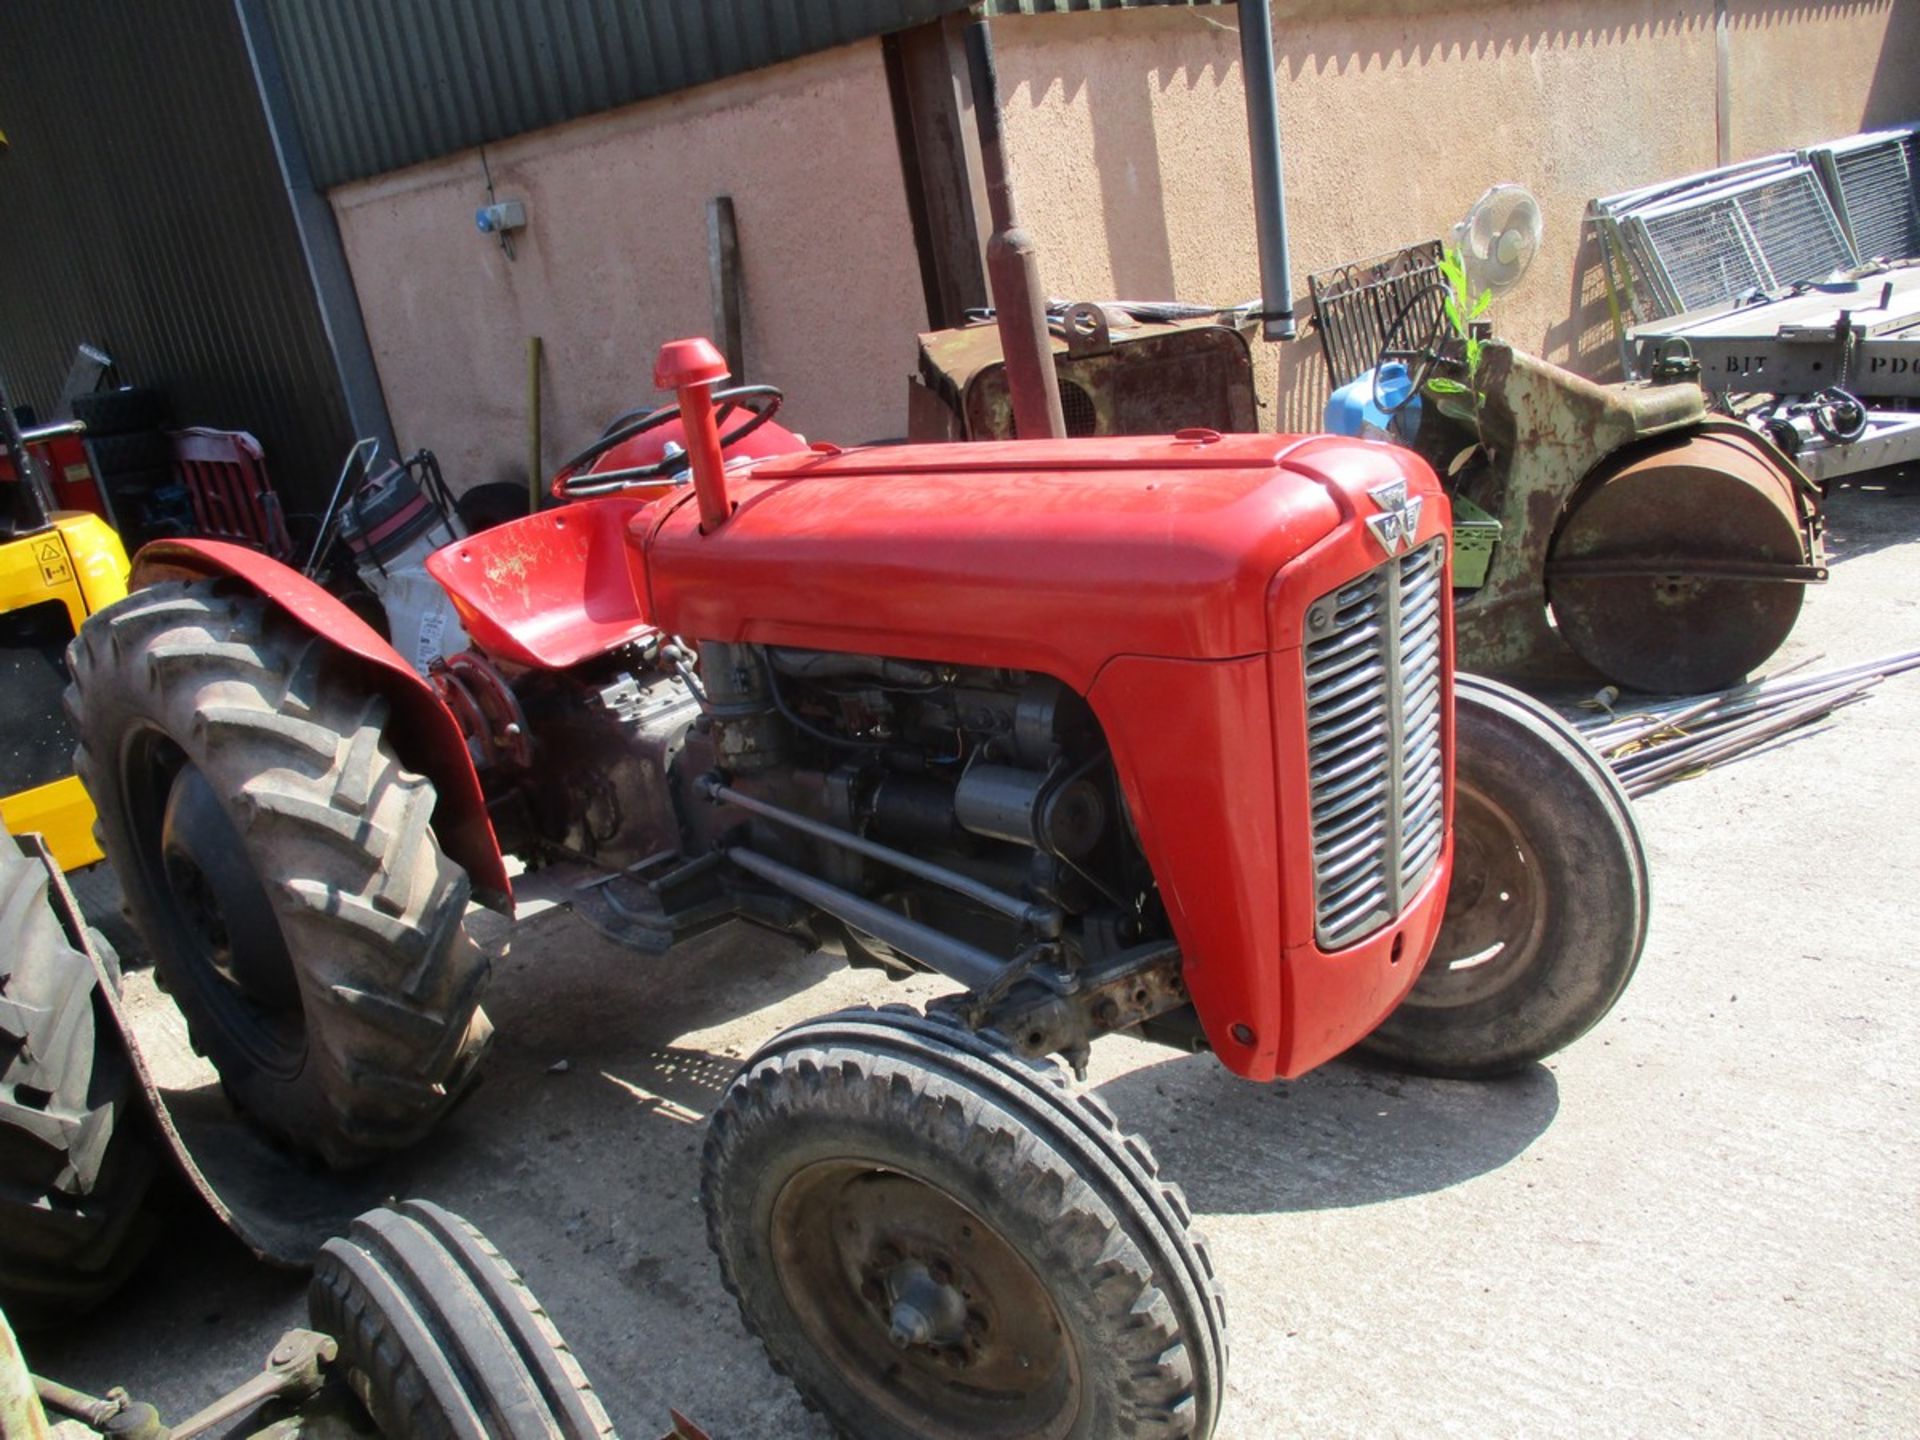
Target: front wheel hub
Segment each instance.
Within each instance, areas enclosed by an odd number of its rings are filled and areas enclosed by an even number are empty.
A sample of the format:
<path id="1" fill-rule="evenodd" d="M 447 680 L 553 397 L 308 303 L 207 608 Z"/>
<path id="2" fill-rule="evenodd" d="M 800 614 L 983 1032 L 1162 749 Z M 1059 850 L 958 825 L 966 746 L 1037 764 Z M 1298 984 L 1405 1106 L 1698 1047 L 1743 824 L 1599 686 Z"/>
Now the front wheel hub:
<path id="1" fill-rule="evenodd" d="M 920 1261 L 903 1261 L 887 1275 L 886 1290 L 891 1303 L 889 1314 L 890 1338 L 896 1347 L 904 1350 L 913 1346 L 956 1347 L 966 1340 L 967 1308 L 965 1298 L 953 1284 L 943 1283 Z"/>
<path id="2" fill-rule="evenodd" d="M 932 1440 L 1061 1440 L 1078 1409 L 1079 1367 L 1047 1288 L 1032 1268 L 992 1226 L 937 1185 L 857 1160 L 828 1160 L 807 1167 L 785 1186 L 773 1209 L 774 1258 L 782 1289 L 803 1334 L 873 1403 Z"/>

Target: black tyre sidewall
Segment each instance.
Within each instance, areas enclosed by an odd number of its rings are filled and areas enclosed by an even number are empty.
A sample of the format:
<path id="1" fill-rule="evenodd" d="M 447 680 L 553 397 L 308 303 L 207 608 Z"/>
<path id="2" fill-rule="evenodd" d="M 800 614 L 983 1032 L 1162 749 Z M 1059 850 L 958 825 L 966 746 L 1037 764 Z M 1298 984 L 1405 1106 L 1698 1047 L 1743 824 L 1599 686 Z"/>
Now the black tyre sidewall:
<path id="1" fill-rule="evenodd" d="M 92 463 L 99 478 L 110 483 L 122 478 L 142 474 L 169 473 L 173 457 L 173 445 L 170 437 L 157 429 L 93 437 L 88 446 Z"/>
<path id="2" fill-rule="evenodd" d="M 1645 859 L 1628 801 L 1603 763 L 1550 710 L 1502 685 L 1478 680 L 1458 685 L 1456 697 L 1456 789 L 1474 788 L 1511 816 L 1542 865 L 1547 910 L 1544 933 L 1530 967 L 1498 992 L 1464 1006 L 1421 1006 L 1419 987 L 1361 1046 L 1364 1052 L 1401 1067 L 1438 1075 L 1471 1078 L 1515 1071 L 1569 1046 L 1603 1018 L 1626 988 L 1639 961 L 1648 921 Z"/>
<path id="3" fill-rule="evenodd" d="M 11 921 L 0 932 L 0 996 L 32 1007 L 25 1041 L 0 1040 L 0 1088 L 30 1087 L 47 1097 L 38 1117 L 91 1118 L 84 1156 L 43 1138 L 36 1126 L 12 1127 L 0 1111 L 0 1135 L 10 1165 L 0 1179 L 0 1301 L 15 1324 L 30 1328 L 82 1314 L 116 1290 L 155 1238 L 152 1188 L 161 1168 L 137 1080 L 103 997 L 91 959 L 69 942 L 49 898 L 41 861 L 0 829 L 0 903 L 0 917 Z M 83 1008 L 77 1024 L 58 1023 L 75 1008 Z"/>
<path id="4" fill-rule="evenodd" d="M 170 408 L 166 396 L 158 390 L 145 387 L 124 387 L 116 390 L 100 391 L 75 397 L 71 407 L 75 418 L 85 423 L 90 436 L 118 435 L 134 431 L 155 429 L 167 423 Z"/>
<path id="5" fill-rule="evenodd" d="M 385 1435 L 415 1440 L 450 1440 L 467 1432 L 477 1415 L 493 1440 L 599 1440 L 613 1435 L 613 1425 L 562 1337 L 518 1273 L 479 1231 L 458 1216 L 428 1202 L 411 1199 L 395 1208 L 382 1207 L 356 1218 L 349 1234 L 326 1242 L 308 1292 L 312 1324 L 337 1340 L 348 1382 Z M 394 1237 L 407 1245 L 402 1257 L 391 1250 Z"/>
<path id="6" fill-rule="evenodd" d="M 180 617 L 179 625 L 208 631 L 207 653 L 236 648 L 233 638 L 249 624 L 283 624 L 255 597 L 205 583 L 144 590 L 90 620 L 69 664 L 78 686 L 69 703 L 83 740 L 75 762 L 97 805 L 97 835 L 121 878 L 127 905 L 186 1021 L 195 1046 L 213 1063 L 234 1103 L 270 1133 L 339 1167 L 358 1165 L 419 1138 L 457 1098 L 489 1030 L 474 1002 L 488 966 L 455 921 L 434 935 L 406 934 L 397 923 L 384 941 L 368 928 L 351 935 L 324 929 L 288 895 L 313 872 L 277 855 L 262 861 L 253 838 L 260 815 L 242 805 L 249 783 L 265 774 L 243 746 L 210 742 L 203 713 L 161 677 L 129 673 L 151 667 L 153 638 L 139 612 L 163 613 L 176 599 L 206 602 L 207 618 Z M 164 735 L 201 771 L 247 848 L 288 947 L 305 1017 L 306 1050 L 297 1071 L 281 1075 L 259 1065 L 206 996 L 205 960 L 181 950 L 174 905 L 159 892 L 165 881 L 135 828 L 125 787 L 130 754 L 140 734 Z M 423 1030 L 419 1042 L 379 1035 L 371 1027 L 400 995 L 401 977 L 420 971 L 431 948 L 436 968 L 449 964 L 467 978 L 466 1004 L 476 1023 L 473 1055 L 462 1055 L 454 1045 L 468 1029 L 467 1015 L 457 1017 L 451 1036 Z M 227 679 L 200 694 L 268 716 L 275 712 L 260 686 L 291 682 L 291 675 Z M 110 654 L 118 642 L 112 628 L 128 616 L 138 633 L 123 654 Z M 340 985 L 370 995 L 372 1014 L 341 1004 Z M 443 859 L 458 892 L 447 903 L 464 910 L 465 876 Z M 321 687 L 335 683 L 339 657 L 321 658 Z M 258 642 L 270 658 L 295 637 L 286 631 L 281 640 Z M 293 776 L 308 796 L 320 793 L 325 781 Z M 354 897 L 343 892 L 334 904 L 345 907 Z"/>
<path id="7" fill-rule="evenodd" d="M 1083 1413 L 1073 1435 L 1097 1437 L 1120 1433 L 1111 1414 L 1098 1411 L 1100 1399 L 1126 1380 L 1126 1366 L 1098 1343 L 1099 1314 L 1091 1288 L 1085 1283 L 1086 1261 L 1058 1245 L 1058 1217 L 1018 1207 L 1014 1197 L 998 1192 L 988 1174 L 959 1165 L 939 1148 L 941 1137 L 922 1131 L 920 1145 L 903 1144 L 899 1133 L 876 1124 L 837 1119 L 832 1128 L 799 1145 L 764 1131 L 742 1149 L 739 1174 L 745 1177 L 745 1194 L 730 1195 L 724 1203 L 729 1211 L 747 1216 L 738 1265 L 742 1304 L 785 1317 L 769 1336 L 770 1344 L 800 1337 L 802 1330 L 764 1250 L 772 1228 L 774 1205 L 788 1181 L 811 1163 L 856 1157 L 915 1178 L 947 1194 L 998 1232 L 1045 1282 L 1068 1333 L 1092 1414 Z M 842 1417 L 862 1412 L 867 1401 L 803 1343 L 781 1344 L 780 1359 L 808 1391 L 844 1397 L 828 1411 Z M 979 1098 L 937 1081 L 922 1082 L 954 1103 L 979 1104 L 988 1112 L 976 1122 L 1017 1132 L 1019 1122 Z M 888 1426 L 862 1426 L 855 1434 L 913 1437 L 914 1428 L 897 1420 Z M 901 1069 L 882 1061 L 877 1075 L 887 1079 Z"/>
<path id="8" fill-rule="evenodd" d="M 1103 1105 L 1067 1091 L 1054 1077 L 929 1019 L 890 1012 L 847 1012 L 796 1027 L 747 1064 L 712 1124 L 703 1165 L 703 1197 L 724 1279 L 779 1370 L 851 1435 L 903 1438 L 919 1434 L 898 1412 L 877 1409 L 807 1342 L 772 1260 L 773 1209 L 787 1183 L 815 1162 L 858 1159 L 914 1178 L 945 1194 L 999 1234 L 1046 1287 L 1076 1355 L 1083 1397 L 1075 1437 L 1209 1435 L 1217 1418 L 1225 1363 L 1224 1317 L 1203 1242 L 1186 1232 L 1187 1213 L 1177 1190 L 1160 1182 L 1144 1143 L 1120 1133 Z M 1153 1326 L 1160 1327 L 1149 1356 L 1131 1352 Z M 903 1038 L 883 1032 L 895 1025 L 920 1032 Z M 941 1054 L 949 1039 L 966 1053 Z M 1137 1312 L 1126 1300 L 1138 1285 Z"/>

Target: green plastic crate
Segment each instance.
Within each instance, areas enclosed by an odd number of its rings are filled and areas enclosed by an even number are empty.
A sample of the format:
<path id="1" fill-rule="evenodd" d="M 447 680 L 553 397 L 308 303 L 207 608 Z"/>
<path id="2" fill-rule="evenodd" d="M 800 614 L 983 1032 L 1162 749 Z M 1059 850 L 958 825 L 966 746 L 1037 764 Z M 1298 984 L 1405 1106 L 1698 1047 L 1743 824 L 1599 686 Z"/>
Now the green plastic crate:
<path id="1" fill-rule="evenodd" d="M 1453 525 L 1452 585 L 1456 589 L 1474 590 L 1484 585 L 1495 548 L 1502 534 L 1502 525 L 1498 520 L 1464 497 L 1455 495 L 1450 497 Z"/>

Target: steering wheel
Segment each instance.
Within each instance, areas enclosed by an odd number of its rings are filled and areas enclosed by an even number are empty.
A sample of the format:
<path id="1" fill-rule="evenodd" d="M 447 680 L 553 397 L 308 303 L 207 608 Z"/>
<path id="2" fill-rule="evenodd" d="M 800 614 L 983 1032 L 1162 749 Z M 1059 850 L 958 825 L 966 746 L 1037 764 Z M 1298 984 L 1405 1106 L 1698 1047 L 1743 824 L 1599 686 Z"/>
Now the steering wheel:
<path id="1" fill-rule="evenodd" d="M 588 475 L 579 474 L 602 456 L 626 442 L 677 419 L 682 411 L 676 402 L 647 411 L 630 411 L 613 420 L 598 439 L 568 460 L 560 467 L 553 484 L 554 493 L 566 499 L 613 493 L 630 485 L 658 479 L 684 470 L 688 464 L 684 451 L 671 453 L 652 463 Z M 785 400 L 782 390 L 762 383 L 713 391 L 716 424 L 723 427 L 735 412 L 746 411 L 748 418 L 719 439 L 723 451 L 750 435 L 773 418 Z"/>
<path id="2" fill-rule="evenodd" d="M 1450 325 L 1444 306 L 1448 291 L 1442 285 L 1435 283 L 1422 287 L 1406 300 L 1385 333 L 1372 370 L 1371 397 L 1375 407 L 1387 414 L 1397 414 L 1421 394 L 1443 356 Z M 1384 403 L 1381 390 L 1381 367 L 1396 359 L 1408 365 L 1409 386 L 1405 394 L 1394 404 Z M 1435 301 L 1432 321 L 1421 344 L 1411 349 L 1395 344 L 1408 338 L 1402 331 L 1410 331 L 1420 306 Z"/>

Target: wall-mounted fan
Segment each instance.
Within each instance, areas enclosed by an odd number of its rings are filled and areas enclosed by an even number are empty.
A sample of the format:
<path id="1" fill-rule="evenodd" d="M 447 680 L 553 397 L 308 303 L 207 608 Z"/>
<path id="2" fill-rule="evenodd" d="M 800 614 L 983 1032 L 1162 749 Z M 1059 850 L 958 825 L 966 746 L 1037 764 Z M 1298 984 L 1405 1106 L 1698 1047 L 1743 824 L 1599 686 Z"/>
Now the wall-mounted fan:
<path id="1" fill-rule="evenodd" d="M 1537 254 L 1542 239 L 1543 225 L 1539 203 L 1527 189 L 1516 184 L 1498 184 L 1487 190 L 1453 229 L 1453 242 L 1461 254 L 1467 277 L 1475 292 L 1490 291 L 1496 295 L 1503 294 L 1519 282 Z"/>

